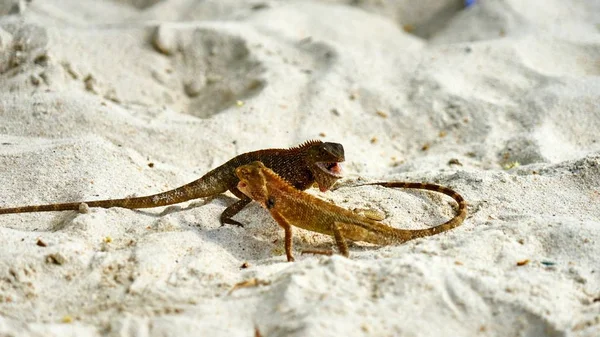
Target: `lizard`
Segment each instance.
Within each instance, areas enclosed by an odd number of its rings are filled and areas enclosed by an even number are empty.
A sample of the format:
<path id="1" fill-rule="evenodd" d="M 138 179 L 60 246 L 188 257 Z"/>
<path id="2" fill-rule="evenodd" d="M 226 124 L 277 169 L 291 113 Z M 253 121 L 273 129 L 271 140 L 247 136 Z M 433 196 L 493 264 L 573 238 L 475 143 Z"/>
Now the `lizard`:
<path id="1" fill-rule="evenodd" d="M 341 144 L 316 140 L 309 140 L 297 146 L 285 149 L 280 148 L 266 149 L 241 154 L 210 171 L 200 178 L 187 184 L 174 189 L 153 195 L 115 199 L 62 203 L 6 208 L 0 208 L 0 214 L 75 210 L 79 210 L 80 206 L 85 203 L 90 207 L 98 207 L 103 208 L 120 207 L 129 209 L 150 208 L 175 204 L 193 199 L 218 195 L 228 190 L 240 200 L 227 207 L 220 216 L 221 225 L 228 224 L 242 226 L 242 224 L 231 218 L 253 200 L 236 188 L 239 180 L 235 173 L 237 167 L 256 161 L 260 161 L 269 167 L 297 189 L 304 190 L 310 187 L 316 182 L 321 191 L 327 191 L 341 176 L 341 167 L 339 163 L 345 160 L 344 149 Z"/>
<path id="2" fill-rule="evenodd" d="M 236 173 L 239 178 L 238 189 L 268 210 L 277 223 L 284 229 L 286 258 L 290 262 L 295 260 L 292 254 L 292 226 L 332 236 L 341 255 L 348 257 L 349 253 L 346 240 L 361 241 L 381 245 L 399 244 L 417 238 L 429 236 L 453 229 L 463 222 L 467 214 L 467 203 L 461 195 L 450 188 L 430 183 L 419 183 L 395 181 L 362 184 L 356 186 L 374 185 L 428 190 L 442 193 L 453 198 L 458 205 L 457 213 L 454 217 L 444 223 L 431 228 L 411 230 L 394 228 L 323 200 L 295 188 L 283 180 L 279 175 L 268 168 L 263 163 L 255 162 L 237 168 Z M 309 250 L 302 253 L 314 253 L 331 255 L 333 251 L 323 251 Z"/>

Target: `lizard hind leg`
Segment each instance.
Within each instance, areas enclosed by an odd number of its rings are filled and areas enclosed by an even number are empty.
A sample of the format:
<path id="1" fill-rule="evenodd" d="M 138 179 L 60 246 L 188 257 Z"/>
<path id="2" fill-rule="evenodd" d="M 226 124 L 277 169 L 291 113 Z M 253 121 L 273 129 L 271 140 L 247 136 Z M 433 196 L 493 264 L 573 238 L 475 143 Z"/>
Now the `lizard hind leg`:
<path id="1" fill-rule="evenodd" d="M 346 257 L 349 257 L 349 252 L 347 243 L 341 232 L 340 227 L 341 223 L 335 222 L 333 226 L 332 227 L 334 233 L 334 237 L 340 254 Z"/>
<path id="2" fill-rule="evenodd" d="M 332 229 L 336 243 L 336 244 L 341 255 L 346 256 L 344 257 L 349 257 L 349 251 L 347 243 L 341 232 L 340 227 L 341 223 L 337 222 L 334 222 Z M 301 254 L 310 254 L 329 255 L 333 255 L 333 250 L 317 250 L 311 249 L 309 250 L 303 250 Z"/>

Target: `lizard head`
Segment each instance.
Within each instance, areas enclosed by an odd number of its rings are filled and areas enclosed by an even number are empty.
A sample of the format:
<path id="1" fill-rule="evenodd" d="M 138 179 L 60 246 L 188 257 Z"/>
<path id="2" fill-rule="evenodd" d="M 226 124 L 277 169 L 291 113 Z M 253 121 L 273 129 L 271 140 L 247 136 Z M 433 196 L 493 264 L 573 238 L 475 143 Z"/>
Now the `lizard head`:
<path id="1" fill-rule="evenodd" d="M 239 180 L 237 187 L 240 191 L 250 198 L 258 202 L 265 207 L 268 196 L 266 181 L 263 170 L 266 170 L 266 166 L 261 162 L 256 161 L 252 163 L 236 168 L 235 172 Z"/>
<path id="2" fill-rule="evenodd" d="M 315 178 L 320 190 L 323 192 L 331 188 L 336 181 L 342 177 L 342 170 L 339 163 L 345 161 L 344 149 L 342 145 L 338 143 L 326 142 L 314 142 L 306 151 L 306 162 L 309 169 Z"/>

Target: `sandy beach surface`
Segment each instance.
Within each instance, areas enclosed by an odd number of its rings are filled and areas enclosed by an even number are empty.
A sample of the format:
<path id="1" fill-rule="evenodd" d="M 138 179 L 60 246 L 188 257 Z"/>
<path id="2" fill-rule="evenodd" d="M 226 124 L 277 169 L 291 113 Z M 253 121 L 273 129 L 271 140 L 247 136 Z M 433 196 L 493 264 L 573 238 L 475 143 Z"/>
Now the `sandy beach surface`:
<path id="1" fill-rule="evenodd" d="M 600 336 L 600 0 L 481 0 L 465 9 L 462 1 L 341 1 L 52 0 L 34 1 L 3 0 L 0 9 L 0 207 L 150 195 L 186 184 L 242 152 L 293 146 L 312 139 L 342 143 L 345 149 L 344 177 L 338 187 L 324 193 L 312 188 L 309 193 L 349 209 L 368 209 L 384 216 L 383 222 L 398 228 L 418 229 L 444 222 L 453 215 L 452 200 L 432 193 L 375 187 L 348 187 L 357 181 L 398 180 L 439 183 L 456 189 L 467 199 L 469 214 L 463 225 L 452 231 L 398 245 L 381 247 L 362 243 L 350 244 L 350 257 L 300 255 L 300 250 L 334 248 L 332 237 L 295 229 L 295 263 L 285 262 L 282 230 L 266 211 L 253 202 L 234 218 L 246 227 L 220 226 L 219 215 L 235 200 L 231 193 L 160 208 L 140 210 L 117 209 L 0 215 L 0 336 Z"/>

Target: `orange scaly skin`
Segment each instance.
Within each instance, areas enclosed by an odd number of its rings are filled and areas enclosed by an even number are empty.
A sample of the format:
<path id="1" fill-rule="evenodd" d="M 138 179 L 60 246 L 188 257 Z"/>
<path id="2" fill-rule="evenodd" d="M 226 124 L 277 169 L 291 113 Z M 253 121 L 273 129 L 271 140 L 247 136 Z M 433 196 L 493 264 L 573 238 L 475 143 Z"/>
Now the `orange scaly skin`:
<path id="1" fill-rule="evenodd" d="M 227 223 L 243 226 L 231 218 L 245 207 L 252 200 L 237 189 L 238 179 L 235 173 L 237 167 L 256 161 L 262 162 L 280 175 L 297 189 L 304 190 L 317 183 L 322 191 L 329 189 L 341 176 L 338 163 L 344 161 L 344 150 L 341 144 L 313 140 L 288 149 L 267 149 L 241 154 L 209 172 L 199 179 L 175 189 L 149 196 L 91 201 L 86 201 L 6 208 L 0 208 L 0 214 L 55 211 L 79 210 L 81 204 L 85 203 L 90 207 L 99 207 L 103 208 L 120 207 L 129 209 L 148 208 L 170 205 L 194 199 L 211 196 L 230 191 L 236 196 L 241 199 L 228 207 L 223 212 L 220 219 L 222 224 Z"/>
<path id="2" fill-rule="evenodd" d="M 434 235 L 454 228 L 460 225 L 467 216 L 467 204 L 461 195 L 449 188 L 442 186 L 428 183 L 386 182 L 369 183 L 363 185 L 377 185 L 387 187 L 397 187 L 435 191 L 445 194 L 453 198 L 458 203 L 458 209 L 455 217 L 440 225 L 431 228 L 414 230 L 399 229 L 391 227 L 330 203 L 298 190 L 286 182 L 274 172 L 258 161 L 237 168 L 236 173 L 239 178 L 238 189 L 270 211 L 272 216 L 285 231 L 285 248 L 288 261 L 294 261 L 292 253 L 292 225 L 308 230 L 334 236 L 338 248 L 341 254 L 347 257 L 349 254 L 346 239 L 354 241 L 362 241 L 382 245 L 402 243 L 412 239 Z M 312 253 L 331 254 L 331 251 L 304 251 Z"/>

